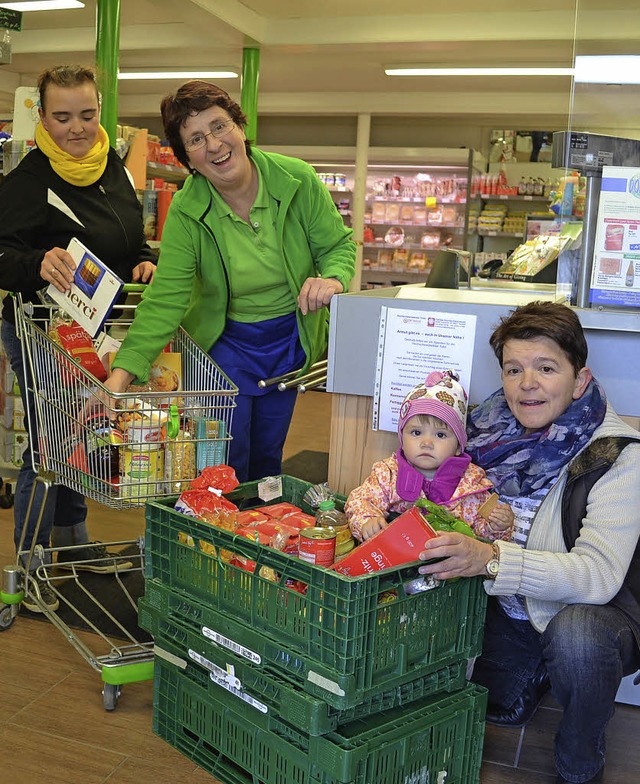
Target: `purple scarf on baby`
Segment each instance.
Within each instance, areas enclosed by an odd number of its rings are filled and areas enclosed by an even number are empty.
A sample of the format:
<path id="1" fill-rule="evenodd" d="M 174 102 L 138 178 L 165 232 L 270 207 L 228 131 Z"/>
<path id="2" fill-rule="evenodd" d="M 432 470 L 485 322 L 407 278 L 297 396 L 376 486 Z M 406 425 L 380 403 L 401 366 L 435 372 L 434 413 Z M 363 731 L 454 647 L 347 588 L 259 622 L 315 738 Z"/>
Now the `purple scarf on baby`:
<path id="1" fill-rule="evenodd" d="M 398 494 L 403 500 L 414 503 L 423 491 L 426 498 L 439 505 L 443 505 L 449 502 L 454 492 L 471 461 L 471 457 L 467 454 L 449 457 L 439 466 L 432 480 L 426 479 L 421 473 L 406 460 L 400 447 L 395 454 L 398 465 L 398 473 L 396 488 Z"/>

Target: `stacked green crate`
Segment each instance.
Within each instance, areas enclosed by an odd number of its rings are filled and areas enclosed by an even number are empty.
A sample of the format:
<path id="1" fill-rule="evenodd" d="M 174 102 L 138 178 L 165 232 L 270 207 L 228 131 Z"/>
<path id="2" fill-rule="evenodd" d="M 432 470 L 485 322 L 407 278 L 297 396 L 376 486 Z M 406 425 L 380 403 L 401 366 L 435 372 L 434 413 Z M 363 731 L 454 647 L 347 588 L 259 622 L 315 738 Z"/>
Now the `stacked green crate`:
<path id="1" fill-rule="evenodd" d="M 437 781 L 436 776 L 447 770 L 447 784 L 471 784 L 478 779 L 483 730 L 484 698 L 482 690 L 465 685 L 466 661 L 479 652 L 486 600 L 480 579 L 455 580 L 429 591 L 413 594 L 406 589 L 418 576 L 415 567 L 398 568 L 353 579 L 315 566 L 173 511 L 171 499 L 147 504 L 146 563 L 147 593 L 140 605 L 140 625 L 153 633 L 159 653 L 156 676 L 154 726 L 160 735 L 226 782 L 301 782 L 396 781 L 366 772 L 382 763 L 370 740 L 378 732 L 396 743 L 395 722 L 410 722 L 422 744 L 429 733 L 429 777 L 425 779 L 406 753 L 392 767 L 398 781 Z M 308 483 L 282 476 L 282 500 L 301 506 Z M 214 555 L 223 548 L 256 562 L 254 574 L 221 561 Z M 257 483 L 247 483 L 230 496 L 238 506 L 258 505 Z M 249 752 L 225 747 L 227 733 L 240 732 L 239 721 Z M 273 745 L 272 768 L 255 758 L 265 743 Z M 278 778 L 275 769 L 300 764 L 299 778 Z M 453 746 L 466 761 L 464 769 L 453 766 Z M 304 595 L 289 587 L 300 582 L 308 586 Z M 207 720 L 217 715 L 219 725 L 206 729 Z M 321 760 L 337 758 L 337 768 Z M 436 729 L 438 715 L 447 729 Z M 212 759 L 224 760 L 214 771 Z M 277 581 L 261 576 L 267 570 Z"/>

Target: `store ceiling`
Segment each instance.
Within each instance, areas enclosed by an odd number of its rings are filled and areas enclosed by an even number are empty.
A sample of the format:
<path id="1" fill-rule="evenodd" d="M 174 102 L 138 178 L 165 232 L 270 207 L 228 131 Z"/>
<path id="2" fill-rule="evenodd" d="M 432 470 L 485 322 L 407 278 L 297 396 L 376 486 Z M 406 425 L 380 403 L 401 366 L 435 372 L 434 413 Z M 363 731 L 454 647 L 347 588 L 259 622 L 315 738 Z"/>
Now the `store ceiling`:
<path id="1" fill-rule="evenodd" d="M 124 69 L 242 67 L 243 47 L 251 46 L 260 49 L 259 113 L 264 114 L 347 114 L 424 115 L 495 123 L 495 127 L 562 127 L 572 107 L 588 126 L 614 124 L 640 128 L 640 88 L 580 88 L 573 99 L 570 78 L 385 77 L 384 65 L 417 64 L 440 66 L 571 66 L 575 54 L 637 53 L 640 36 L 640 13 L 637 0 L 526 0 L 508 5 L 501 0 L 432 0 L 423 6 L 413 0 L 137 0 L 121 0 L 120 67 Z M 11 33 L 13 62 L 0 66 L 0 117 L 12 114 L 15 87 L 33 84 L 40 69 L 64 62 L 94 62 L 96 0 L 87 0 L 84 10 L 24 13 L 22 33 Z M 161 98 L 177 86 L 176 82 L 164 81 L 119 82 L 119 116 L 157 116 Z M 239 97 L 240 79 L 221 82 L 234 96 Z"/>

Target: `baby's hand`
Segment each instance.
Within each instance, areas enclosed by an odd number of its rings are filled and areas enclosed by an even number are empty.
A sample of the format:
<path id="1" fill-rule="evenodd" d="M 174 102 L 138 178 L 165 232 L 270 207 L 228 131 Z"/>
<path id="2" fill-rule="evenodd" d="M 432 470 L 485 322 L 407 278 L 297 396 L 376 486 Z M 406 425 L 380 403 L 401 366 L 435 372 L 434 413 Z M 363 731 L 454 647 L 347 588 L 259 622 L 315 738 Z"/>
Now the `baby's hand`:
<path id="1" fill-rule="evenodd" d="M 498 503 L 492 511 L 488 518 L 489 526 L 495 531 L 504 531 L 513 527 L 514 523 L 514 514 L 510 506 L 504 503 Z"/>
<path id="2" fill-rule="evenodd" d="M 387 521 L 382 517 L 368 518 L 366 522 L 361 525 L 360 530 L 362 541 L 365 541 L 373 536 L 380 531 L 387 527 L 388 525 Z"/>

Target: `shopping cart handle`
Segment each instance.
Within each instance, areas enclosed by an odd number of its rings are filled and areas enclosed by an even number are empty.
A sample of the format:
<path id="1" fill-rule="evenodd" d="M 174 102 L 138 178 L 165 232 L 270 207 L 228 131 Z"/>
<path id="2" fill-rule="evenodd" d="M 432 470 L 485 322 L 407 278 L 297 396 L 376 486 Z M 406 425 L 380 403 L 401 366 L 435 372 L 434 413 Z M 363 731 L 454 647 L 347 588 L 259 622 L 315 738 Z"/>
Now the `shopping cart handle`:
<path id="1" fill-rule="evenodd" d="M 148 284 L 140 283 L 124 283 L 122 291 L 124 293 L 130 293 L 143 292 L 146 288 Z"/>

